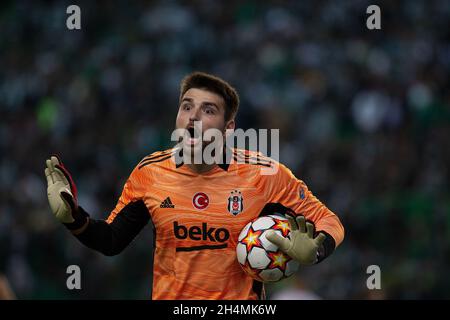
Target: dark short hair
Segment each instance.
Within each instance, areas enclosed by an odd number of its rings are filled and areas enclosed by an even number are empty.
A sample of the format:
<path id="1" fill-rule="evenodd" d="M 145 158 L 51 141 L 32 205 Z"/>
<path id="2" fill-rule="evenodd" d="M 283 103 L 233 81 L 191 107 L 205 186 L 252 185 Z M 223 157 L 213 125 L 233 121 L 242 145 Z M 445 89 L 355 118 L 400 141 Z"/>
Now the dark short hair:
<path id="1" fill-rule="evenodd" d="M 224 80 L 216 76 L 202 72 L 193 72 L 182 79 L 180 87 L 180 103 L 183 96 L 188 90 L 192 88 L 203 89 L 207 90 L 219 95 L 224 99 L 225 103 L 225 120 L 228 121 L 235 118 L 237 112 L 239 107 L 239 97 L 237 91 L 228 83 Z"/>

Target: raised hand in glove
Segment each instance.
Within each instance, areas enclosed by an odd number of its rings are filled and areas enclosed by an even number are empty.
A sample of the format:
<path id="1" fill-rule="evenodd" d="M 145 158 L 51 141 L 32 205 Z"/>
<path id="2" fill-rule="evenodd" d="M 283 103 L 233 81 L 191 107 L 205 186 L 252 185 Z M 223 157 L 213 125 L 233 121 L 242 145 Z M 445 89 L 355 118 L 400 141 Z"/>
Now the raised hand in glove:
<path id="1" fill-rule="evenodd" d="M 85 225 L 87 221 L 87 216 L 78 210 L 77 195 L 77 189 L 70 174 L 59 159 L 55 156 L 51 156 L 51 158 L 46 160 L 45 174 L 47 179 L 47 193 L 50 207 L 56 218 L 70 230 L 75 230 L 79 229 Z"/>

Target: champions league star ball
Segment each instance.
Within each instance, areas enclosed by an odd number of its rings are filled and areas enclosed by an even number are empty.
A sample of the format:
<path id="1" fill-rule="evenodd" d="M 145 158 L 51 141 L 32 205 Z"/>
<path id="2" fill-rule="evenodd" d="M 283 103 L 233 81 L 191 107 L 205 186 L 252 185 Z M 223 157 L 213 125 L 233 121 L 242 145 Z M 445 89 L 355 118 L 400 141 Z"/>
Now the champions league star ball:
<path id="1" fill-rule="evenodd" d="M 263 282 L 274 282 L 290 276 L 297 271 L 299 264 L 294 260 L 280 250 L 277 246 L 266 239 L 266 234 L 268 230 L 273 230 L 281 236 L 286 237 L 290 234 L 290 227 L 287 219 L 283 217 L 275 215 L 270 215 L 257 218 L 246 225 L 240 233 L 236 249 L 237 259 L 244 271 L 255 280 Z"/>

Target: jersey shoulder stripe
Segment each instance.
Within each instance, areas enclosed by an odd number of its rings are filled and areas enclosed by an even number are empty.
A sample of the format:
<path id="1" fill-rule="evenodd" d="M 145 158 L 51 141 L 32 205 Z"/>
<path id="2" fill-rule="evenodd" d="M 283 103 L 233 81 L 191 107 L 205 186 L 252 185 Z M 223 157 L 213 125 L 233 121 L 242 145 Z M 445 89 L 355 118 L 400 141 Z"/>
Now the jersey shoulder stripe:
<path id="1" fill-rule="evenodd" d="M 269 158 L 258 152 L 248 150 L 238 149 L 233 149 L 233 157 L 236 162 L 241 163 L 257 165 L 260 165 L 268 167 L 272 167 L 274 163 L 274 160 Z"/>
<path id="2" fill-rule="evenodd" d="M 169 149 L 161 151 L 156 151 L 146 156 L 142 159 L 140 163 L 144 162 L 145 161 L 155 159 L 162 156 L 170 154 L 175 150 L 172 148 L 170 149 Z"/>
<path id="3" fill-rule="evenodd" d="M 153 163 L 161 162 L 165 160 L 169 159 L 176 153 L 176 149 L 172 148 L 167 150 L 162 151 L 158 151 L 153 153 L 148 156 L 144 157 L 144 158 L 138 165 L 138 169 L 140 169 L 144 167 Z"/>

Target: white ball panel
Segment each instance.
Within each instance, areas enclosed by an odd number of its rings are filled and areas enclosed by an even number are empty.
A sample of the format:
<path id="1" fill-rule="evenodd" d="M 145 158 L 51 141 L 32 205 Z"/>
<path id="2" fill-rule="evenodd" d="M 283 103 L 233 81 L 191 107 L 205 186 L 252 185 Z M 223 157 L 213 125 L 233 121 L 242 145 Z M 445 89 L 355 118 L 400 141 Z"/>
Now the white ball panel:
<path id="1" fill-rule="evenodd" d="M 267 269 L 260 272 L 259 275 L 263 280 L 269 282 L 278 281 L 282 279 L 283 278 L 283 274 L 281 270 L 277 268 L 273 269 Z"/>
<path id="2" fill-rule="evenodd" d="M 237 258 L 239 263 L 243 265 L 244 265 L 246 260 L 247 256 L 246 246 L 244 244 L 240 243 L 239 242 L 236 248 Z"/>
<path id="3" fill-rule="evenodd" d="M 267 229 L 269 228 L 275 224 L 274 220 L 270 217 L 261 217 L 259 218 L 253 222 L 252 227 L 254 231 Z"/>
<path id="4" fill-rule="evenodd" d="M 288 277 L 295 273 L 298 269 L 299 268 L 299 264 L 298 262 L 294 260 L 289 260 L 291 261 L 287 262 L 285 273 L 286 276 Z"/>
<path id="5" fill-rule="evenodd" d="M 248 254 L 248 260 L 251 267 L 257 269 L 264 269 L 270 264 L 270 260 L 266 253 L 264 249 L 256 247 L 255 247 L 251 249 L 251 250 Z"/>
<path id="6" fill-rule="evenodd" d="M 246 237 L 244 236 L 246 236 L 251 225 L 251 222 L 249 222 L 242 230 L 239 235 L 238 240 L 239 241 L 240 241 Z"/>

